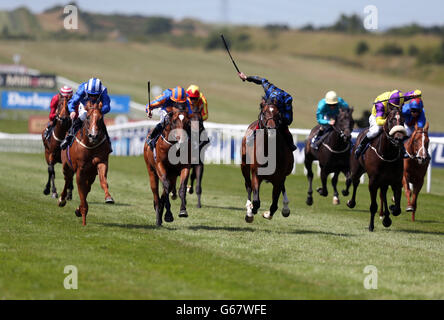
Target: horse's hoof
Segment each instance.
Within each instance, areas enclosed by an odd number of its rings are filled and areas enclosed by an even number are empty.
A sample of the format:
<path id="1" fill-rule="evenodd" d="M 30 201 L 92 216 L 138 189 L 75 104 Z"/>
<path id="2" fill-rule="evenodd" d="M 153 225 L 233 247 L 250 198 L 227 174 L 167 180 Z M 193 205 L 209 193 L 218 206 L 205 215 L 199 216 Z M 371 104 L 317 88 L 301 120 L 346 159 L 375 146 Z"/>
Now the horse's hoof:
<path id="1" fill-rule="evenodd" d="M 274 217 L 270 214 L 270 211 L 267 211 L 262 214 L 263 218 L 268 219 L 266 220 L 270 220 Z"/>
<path id="2" fill-rule="evenodd" d="M 188 214 L 186 210 L 182 210 L 181 212 L 180 210 L 179 217 L 182 218 L 187 218 L 188 216 Z"/>
<path id="3" fill-rule="evenodd" d="M 411 220 L 412 218 L 412 222 L 415 222 L 415 213 L 413 213 L 412 216 Z"/>
<path id="4" fill-rule="evenodd" d="M 369 226 L 369 231 L 372 232 L 374 231 L 374 227 Z"/>
<path id="5" fill-rule="evenodd" d="M 283 217 L 288 217 L 290 214 L 290 209 L 288 208 L 283 208 L 281 212 Z"/>
<path id="6" fill-rule="evenodd" d="M 353 201 L 349 200 L 348 202 L 347 200 L 347 206 L 352 209 L 355 207 L 356 203 Z"/>
<path id="7" fill-rule="evenodd" d="M 60 197 L 58 201 L 58 206 L 60 207 L 64 207 L 66 204 L 66 200 L 62 200 L 61 197 Z"/>
<path id="8" fill-rule="evenodd" d="M 321 196 L 326 197 L 328 195 L 328 191 L 324 191 L 322 187 L 320 187 L 316 190 Z"/>
<path id="9" fill-rule="evenodd" d="M 201 204 L 197 204 L 196 206 L 197 208 L 201 208 L 202 207 Z"/>
<path id="10" fill-rule="evenodd" d="M 177 198 L 177 194 L 172 194 L 171 198 L 172 200 L 176 200 Z"/>
<path id="11" fill-rule="evenodd" d="M 68 194 L 66 198 L 66 200 L 71 201 L 72 199 L 72 194 Z"/>
<path id="12" fill-rule="evenodd" d="M 406 212 L 413 212 L 414 210 L 413 206 L 409 206 L 406 208 Z"/>
<path id="13" fill-rule="evenodd" d="M 391 226 L 392 222 L 392 221 L 389 217 L 385 217 L 382 221 L 383 226 L 387 228 Z"/>
<path id="14" fill-rule="evenodd" d="M 342 190 L 342 195 L 344 196 L 348 196 L 349 195 L 349 191 L 347 190 Z"/>
<path id="15" fill-rule="evenodd" d="M 50 191 L 50 189 L 45 189 L 43 192 L 44 195 L 49 195 Z"/>
<path id="16" fill-rule="evenodd" d="M 187 191 L 189 194 L 193 194 L 194 190 L 193 191 L 193 187 L 189 186 L 187 186 Z"/>
<path id="17" fill-rule="evenodd" d="M 58 197 L 58 196 L 57 192 L 53 193 L 52 192 L 52 197 L 53 199 L 57 199 Z"/>
<path id="18" fill-rule="evenodd" d="M 108 204 L 114 204 L 115 203 L 112 197 L 108 197 L 105 199 L 105 203 Z"/>
<path id="19" fill-rule="evenodd" d="M 164 220 L 169 223 L 173 222 L 174 220 L 174 218 L 171 212 L 167 212 L 164 217 Z"/>
<path id="20" fill-rule="evenodd" d="M 254 219 L 254 216 L 250 216 L 246 215 L 245 217 L 245 221 L 248 223 L 252 223 Z"/>
<path id="21" fill-rule="evenodd" d="M 306 204 L 310 206 L 313 204 L 313 198 L 311 197 L 307 197 Z"/>
<path id="22" fill-rule="evenodd" d="M 401 213 L 401 209 L 396 207 L 395 205 L 392 205 L 389 207 L 392 215 L 395 216 L 399 216 Z"/>
<path id="23" fill-rule="evenodd" d="M 333 205 L 339 205 L 340 203 L 340 202 L 339 198 L 335 196 L 332 201 Z"/>
<path id="24" fill-rule="evenodd" d="M 75 211 L 75 215 L 78 217 L 82 217 L 82 214 L 81 214 L 79 209 L 76 209 Z"/>

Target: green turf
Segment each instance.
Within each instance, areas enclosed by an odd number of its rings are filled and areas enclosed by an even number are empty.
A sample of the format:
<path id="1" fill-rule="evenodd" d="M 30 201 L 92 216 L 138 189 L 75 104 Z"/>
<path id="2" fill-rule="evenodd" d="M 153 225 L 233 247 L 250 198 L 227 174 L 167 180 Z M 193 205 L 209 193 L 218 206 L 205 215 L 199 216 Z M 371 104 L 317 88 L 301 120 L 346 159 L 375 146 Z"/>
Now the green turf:
<path id="1" fill-rule="evenodd" d="M 203 189 L 203 208 L 197 210 L 195 195 L 188 196 L 188 219 L 177 218 L 178 200 L 173 203 L 175 222 L 156 228 L 147 171 L 142 157 L 110 157 L 109 188 L 116 201 L 116 205 L 104 205 L 102 191 L 96 180 L 88 199 L 90 205 L 87 226 L 83 227 L 73 211 L 78 204 L 77 192 L 65 208 L 57 208 L 56 201 L 42 194 L 47 173 L 42 155 L 0 154 L 0 299 L 444 299 L 444 231 L 442 170 L 433 170 L 433 194 L 421 194 L 416 222 L 411 222 L 407 212 L 393 218 L 393 225 L 386 230 L 377 219 L 374 233 L 367 232 L 369 197 L 366 185 L 359 187 L 357 208 L 353 210 L 347 209 L 343 196 L 340 206 L 331 206 L 331 198 L 316 196 L 313 207 L 305 206 L 306 180 L 302 174 L 289 177 L 287 183 L 291 212 L 290 218 L 283 218 L 279 210 L 271 222 L 258 215 L 252 225 L 244 222 L 246 196 L 239 167 L 223 165 L 206 165 Z M 78 290 L 65 290 L 63 286 L 65 265 L 75 265 L 79 271 Z M 363 288 L 364 268 L 367 264 L 378 267 L 378 290 L 367 290 Z M 271 186 L 263 183 L 261 213 L 270 205 Z M 58 164 L 56 182 L 60 192 L 63 180 Z"/>

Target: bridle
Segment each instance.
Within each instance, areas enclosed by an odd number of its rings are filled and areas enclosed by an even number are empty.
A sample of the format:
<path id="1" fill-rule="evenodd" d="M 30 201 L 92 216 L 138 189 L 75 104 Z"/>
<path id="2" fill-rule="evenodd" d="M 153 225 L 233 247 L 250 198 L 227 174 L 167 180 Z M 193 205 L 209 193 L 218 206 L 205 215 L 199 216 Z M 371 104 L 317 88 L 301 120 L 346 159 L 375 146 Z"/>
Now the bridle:
<path id="1" fill-rule="evenodd" d="M 414 154 L 410 154 L 406 149 L 406 152 L 408 155 L 410 159 L 415 160 L 419 162 L 425 161 L 431 158 L 430 157 L 428 153 L 428 152 L 425 147 L 425 139 L 426 135 L 424 131 L 425 130 L 418 131 L 417 129 L 413 134 L 410 139 L 412 140 L 410 144 L 411 145 L 415 142 L 414 137 L 415 137 L 417 132 L 418 132 L 422 133 L 421 146 Z M 422 150 L 426 155 L 426 157 L 422 157 L 418 155 L 421 153 L 421 152 Z"/>
<path id="2" fill-rule="evenodd" d="M 268 117 L 265 118 L 265 114 L 263 110 L 261 110 L 261 111 L 258 118 L 259 126 L 260 129 L 276 129 L 280 126 L 281 120 L 280 113 L 277 114 L 277 118 L 276 120 L 275 117 L 276 115 L 272 115 Z M 267 125 L 269 121 L 270 121 L 273 120 L 276 122 L 276 127 L 274 128 L 269 128 Z M 274 106 L 273 106 L 273 108 L 278 108 Z"/>

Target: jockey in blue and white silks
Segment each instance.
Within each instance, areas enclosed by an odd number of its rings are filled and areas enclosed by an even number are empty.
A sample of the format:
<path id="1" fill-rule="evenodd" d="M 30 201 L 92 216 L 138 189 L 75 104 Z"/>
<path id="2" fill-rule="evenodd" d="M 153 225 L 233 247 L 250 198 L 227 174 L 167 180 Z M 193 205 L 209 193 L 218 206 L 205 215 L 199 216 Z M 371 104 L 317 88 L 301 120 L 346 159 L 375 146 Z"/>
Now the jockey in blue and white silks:
<path id="1" fill-rule="evenodd" d="M 320 144 L 325 138 L 324 133 L 329 132 L 331 128 L 335 123 L 335 119 L 339 113 L 340 108 L 344 109 L 348 109 L 349 107 L 348 103 L 343 99 L 337 95 L 336 91 L 330 91 L 326 93 L 325 98 L 321 99 L 318 103 L 317 111 L 316 116 L 317 121 L 320 126 L 319 130 L 313 138 L 311 143 L 311 147 L 317 150 Z"/>
<path id="2" fill-rule="evenodd" d="M 293 117 L 293 112 L 292 103 L 293 99 L 291 95 L 283 90 L 270 83 L 267 79 L 256 76 L 247 76 L 240 71 L 239 76 L 243 81 L 247 81 L 262 85 L 264 90 L 265 94 L 262 98 L 261 108 L 266 101 L 270 99 L 275 101 L 283 120 L 281 128 L 281 132 L 284 136 L 287 143 L 292 152 L 298 148 L 294 145 L 293 138 L 288 127 L 292 123 Z M 255 131 L 253 131 L 252 137 L 254 137 Z"/>
<path id="3" fill-rule="evenodd" d="M 81 127 L 83 122 L 86 118 L 87 112 L 84 107 L 89 100 L 94 103 L 98 101 L 102 103 L 102 109 L 101 111 L 103 115 L 110 111 L 110 98 L 106 87 L 102 84 L 100 79 L 96 78 L 90 78 L 87 82 L 81 83 L 73 97 L 68 104 L 68 109 L 70 113 L 70 116 L 73 121 L 72 125 L 68 132 L 68 134 L 63 142 L 62 141 L 61 148 L 63 149 L 72 144 L 75 135 Z M 78 117 L 75 108 L 79 104 L 78 113 Z M 108 139 L 109 141 L 108 133 L 106 132 Z"/>

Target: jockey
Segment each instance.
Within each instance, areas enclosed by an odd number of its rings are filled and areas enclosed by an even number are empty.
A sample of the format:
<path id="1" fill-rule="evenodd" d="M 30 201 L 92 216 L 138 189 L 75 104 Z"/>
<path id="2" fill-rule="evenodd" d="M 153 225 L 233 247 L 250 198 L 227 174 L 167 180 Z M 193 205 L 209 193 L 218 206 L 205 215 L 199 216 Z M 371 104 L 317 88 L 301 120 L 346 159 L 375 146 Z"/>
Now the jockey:
<path id="1" fill-rule="evenodd" d="M 323 134 L 331 130 L 331 128 L 335 123 L 335 119 L 339 112 L 339 108 L 348 109 L 349 107 L 348 103 L 340 97 L 338 97 L 335 91 L 329 91 L 323 99 L 319 101 L 316 115 L 317 121 L 320 126 L 319 130 L 313 138 L 311 143 L 311 147 L 316 150 L 318 149 L 320 143 L 324 140 L 327 135 L 323 136 Z"/>
<path id="2" fill-rule="evenodd" d="M 391 91 L 388 91 L 381 94 L 375 99 L 372 109 L 372 112 L 369 118 L 369 122 L 370 126 L 367 134 L 356 149 L 355 154 L 355 158 L 358 159 L 366 145 L 372 141 L 381 132 L 386 121 L 386 118 L 389 112 L 389 106 L 395 107 L 401 110 L 402 106 L 403 106 L 405 101 L 411 100 L 421 93 L 419 90 L 408 92 L 404 96 L 400 90 L 395 90 Z M 400 150 L 404 153 L 404 157 L 409 157 L 404 150 Z M 403 145 L 400 147 L 403 149 Z"/>
<path id="3" fill-rule="evenodd" d="M 292 122 L 293 118 L 292 101 L 293 99 L 291 95 L 279 88 L 270 83 L 267 79 L 255 76 L 247 76 L 243 73 L 241 71 L 238 75 L 243 81 L 247 80 L 247 81 L 262 85 L 265 94 L 262 98 L 261 106 L 261 110 L 263 105 L 268 99 L 274 99 L 278 102 L 276 106 L 283 118 L 281 131 L 291 151 L 294 151 L 298 148 L 294 145 L 293 138 L 288 127 Z M 251 136 L 249 137 L 254 137 L 255 130 Z M 257 125 L 256 129 L 260 128 Z"/>
<path id="4" fill-rule="evenodd" d="M 208 118 L 208 105 L 207 100 L 203 93 L 200 90 L 198 86 L 194 85 L 190 85 L 186 92 L 188 96 L 188 100 L 190 104 L 191 109 L 193 113 L 200 113 L 203 120 L 199 122 L 199 134 L 206 129 L 203 127 L 203 121 L 206 121 Z M 200 147 L 202 147 L 208 143 L 209 143 L 209 139 L 200 143 Z"/>
<path id="5" fill-rule="evenodd" d="M 71 128 L 69 129 L 68 134 L 61 145 L 61 149 L 66 149 L 67 146 L 72 144 L 75 135 L 82 125 L 87 116 L 87 112 L 84 107 L 89 100 L 94 103 L 98 101 L 102 103 L 102 109 L 101 111 L 103 115 L 110 111 L 110 98 L 106 87 L 102 84 L 100 79 L 96 78 L 90 78 L 88 81 L 80 84 L 75 94 L 68 104 L 68 109 L 70 113 L 70 116 L 73 121 Z M 109 144 L 110 140 L 107 131 L 105 131 Z M 79 104 L 78 110 L 76 110 Z"/>
<path id="6" fill-rule="evenodd" d="M 152 131 L 150 135 L 147 140 L 147 145 L 152 145 L 149 143 L 156 141 L 157 137 L 161 134 L 164 128 L 166 121 L 168 117 L 168 113 L 171 112 L 173 107 L 180 105 L 184 105 L 188 109 L 188 113 L 191 114 L 191 109 L 186 90 L 179 86 L 174 87 L 176 88 L 171 88 L 167 89 L 159 96 L 155 100 L 150 103 L 146 105 L 146 111 L 148 114 L 148 118 L 152 118 L 152 110 L 157 108 L 161 108 L 160 113 L 160 121 Z"/>
<path id="7" fill-rule="evenodd" d="M 45 130 L 45 139 L 47 139 L 53 128 L 55 124 L 54 120 L 56 116 L 57 108 L 61 97 L 68 97 L 68 101 L 72 98 L 73 92 L 72 88 L 68 86 L 63 86 L 56 95 L 55 94 L 51 100 L 50 107 L 49 121 Z"/>
<path id="8" fill-rule="evenodd" d="M 402 111 L 405 121 L 404 126 L 407 132 L 407 136 L 410 137 L 413 132 L 415 128 L 415 123 L 418 128 L 424 128 L 426 123 L 426 119 L 424 110 L 423 106 L 423 102 L 421 98 L 421 94 L 417 95 L 417 97 L 411 100 L 403 106 Z M 419 91 L 418 89 L 414 91 Z"/>

